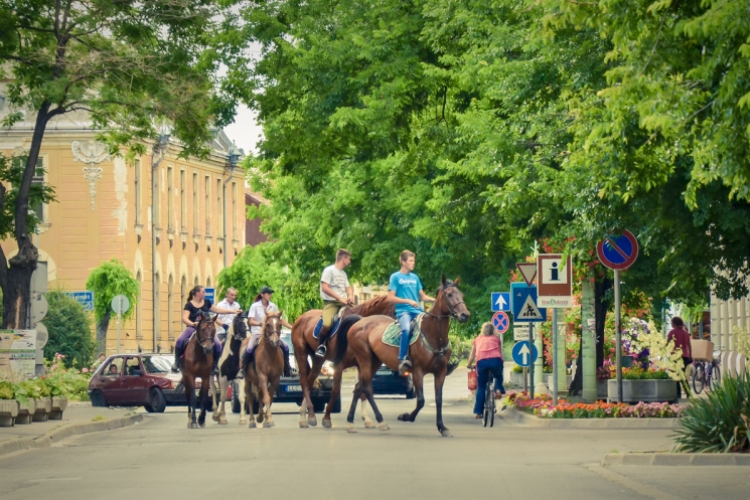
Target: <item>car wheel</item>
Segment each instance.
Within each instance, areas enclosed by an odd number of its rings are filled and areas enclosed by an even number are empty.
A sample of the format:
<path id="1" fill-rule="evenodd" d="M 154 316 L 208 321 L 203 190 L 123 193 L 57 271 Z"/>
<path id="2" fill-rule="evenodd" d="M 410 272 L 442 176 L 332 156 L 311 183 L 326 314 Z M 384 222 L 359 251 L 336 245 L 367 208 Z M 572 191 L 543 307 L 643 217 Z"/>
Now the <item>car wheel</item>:
<path id="1" fill-rule="evenodd" d="M 108 405 L 105 397 L 101 390 L 96 390 L 91 393 L 90 399 L 93 407 L 107 407 Z"/>
<path id="2" fill-rule="evenodd" d="M 416 398 L 416 393 L 414 388 L 413 387 L 407 391 L 405 395 L 406 397 L 406 399 L 412 399 Z"/>
<path id="3" fill-rule="evenodd" d="M 152 413 L 155 411 L 151 405 L 144 405 L 144 408 L 147 412 Z"/>
<path id="4" fill-rule="evenodd" d="M 160 389 L 155 387 L 156 388 L 152 388 L 149 394 L 149 405 L 147 405 L 151 407 L 151 412 L 155 412 L 160 413 L 164 412 L 166 407 L 166 400 L 163 393 Z M 147 406 L 146 408 L 148 412 L 149 411 Z"/>

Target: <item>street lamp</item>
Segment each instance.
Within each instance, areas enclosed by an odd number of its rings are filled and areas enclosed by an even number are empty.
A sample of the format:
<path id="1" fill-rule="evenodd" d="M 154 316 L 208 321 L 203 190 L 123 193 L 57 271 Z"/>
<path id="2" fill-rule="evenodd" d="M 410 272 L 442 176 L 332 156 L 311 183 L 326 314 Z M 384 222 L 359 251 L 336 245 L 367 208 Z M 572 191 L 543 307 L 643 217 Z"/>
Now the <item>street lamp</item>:
<path id="1" fill-rule="evenodd" d="M 224 239 L 223 246 L 223 253 L 224 267 L 226 268 L 228 264 L 228 259 L 227 254 L 228 250 L 227 219 L 227 214 L 226 185 L 233 177 L 234 171 L 243 153 L 242 149 L 235 147 L 237 146 L 233 142 L 228 151 L 229 177 L 223 182 L 223 235 Z"/>
<path id="2" fill-rule="evenodd" d="M 160 133 L 157 141 L 152 148 L 152 192 L 151 217 L 152 225 L 151 229 L 152 241 L 152 292 L 153 310 L 152 319 L 153 331 L 152 329 L 154 352 L 157 352 L 159 346 L 157 338 L 158 322 L 159 318 L 157 313 L 159 306 L 158 290 L 156 280 L 156 263 L 157 241 L 156 198 L 157 187 L 156 182 L 156 170 L 159 165 L 166 156 L 168 150 L 170 138 L 169 129 L 165 126 L 161 126 Z M 154 160 L 157 154 L 159 155 L 158 159 Z"/>

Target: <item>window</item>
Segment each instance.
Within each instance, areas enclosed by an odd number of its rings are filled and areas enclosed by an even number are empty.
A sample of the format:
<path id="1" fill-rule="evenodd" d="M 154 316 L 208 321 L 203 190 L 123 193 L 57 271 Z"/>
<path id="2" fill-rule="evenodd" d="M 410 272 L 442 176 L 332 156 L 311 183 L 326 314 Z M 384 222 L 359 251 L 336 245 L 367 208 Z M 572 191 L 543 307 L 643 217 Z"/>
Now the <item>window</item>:
<path id="1" fill-rule="evenodd" d="M 223 216 L 222 193 L 222 180 L 218 178 L 216 191 L 217 199 L 217 215 L 218 225 L 217 232 L 220 238 L 222 238 L 225 236 L 223 230 Z"/>
<path id="2" fill-rule="evenodd" d="M 174 339 L 174 330 L 175 326 L 174 309 L 174 280 L 173 275 L 170 274 L 168 282 L 168 339 L 171 343 Z"/>
<path id="3" fill-rule="evenodd" d="M 105 365 L 100 373 L 101 375 L 115 378 L 119 377 L 122 372 L 123 358 L 113 358 L 111 362 Z"/>
<path id="4" fill-rule="evenodd" d="M 139 292 L 137 300 L 136 309 L 136 340 L 142 340 L 142 320 L 143 316 L 142 307 L 142 275 L 140 271 L 138 271 L 136 277 L 138 284 Z"/>
<path id="5" fill-rule="evenodd" d="M 186 276 L 183 275 L 181 279 L 181 304 L 185 304 L 187 301 L 188 294 L 189 292 L 187 286 L 187 280 Z M 182 315 L 181 311 L 179 314 Z"/>
<path id="6" fill-rule="evenodd" d="M 237 183 L 233 181 L 232 186 L 232 234 L 234 240 L 239 240 L 238 235 L 238 229 L 237 222 L 238 224 L 237 209 Z"/>
<path id="7" fill-rule="evenodd" d="M 160 276 L 157 272 L 154 275 L 153 287 L 154 285 L 154 295 L 153 314 L 154 320 L 153 324 L 154 332 L 153 331 L 154 346 L 156 346 L 160 338 Z"/>
<path id="8" fill-rule="evenodd" d="M 173 232 L 175 227 L 174 220 L 174 202 L 173 173 L 173 168 L 168 166 L 167 173 L 167 185 L 168 189 L 167 194 L 167 201 L 168 231 Z"/>
<path id="9" fill-rule="evenodd" d="M 141 164 L 140 159 L 134 161 L 135 207 L 135 222 L 136 226 L 142 226 L 142 189 L 141 168 Z"/>
<path id="10" fill-rule="evenodd" d="M 205 180 L 205 201 L 204 206 L 206 226 L 206 237 L 211 235 L 210 210 L 210 198 L 210 177 L 206 175 Z"/>
<path id="11" fill-rule="evenodd" d="M 141 376 L 142 374 L 140 363 L 138 357 L 128 357 L 126 363 L 126 369 L 125 376 Z"/>
<path id="12" fill-rule="evenodd" d="M 180 169 L 180 218 L 181 232 L 187 232 L 187 215 L 186 196 L 185 175 L 185 171 Z"/>
<path id="13" fill-rule="evenodd" d="M 153 204 L 154 202 L 153 211 L 153 224 L 155 229 L 160 229 L 160 188 L 158 171 L 152 167 L 153 185 Z"/>
<path id="14" fill-rule="evenodd" d="M 4 95 L 0 95 L 0 111 L 4 111 L 5 107 L 6 98 Z"/>
<path id="15" fill-rule="evenodd" d="M 193 209 L 193 226 L 194 234 L 199 234 L 199 212 L 198 183 L 198 174 L 194 172 L 193 177 L 192 187 L 193 191 L 192 201 Z"/>

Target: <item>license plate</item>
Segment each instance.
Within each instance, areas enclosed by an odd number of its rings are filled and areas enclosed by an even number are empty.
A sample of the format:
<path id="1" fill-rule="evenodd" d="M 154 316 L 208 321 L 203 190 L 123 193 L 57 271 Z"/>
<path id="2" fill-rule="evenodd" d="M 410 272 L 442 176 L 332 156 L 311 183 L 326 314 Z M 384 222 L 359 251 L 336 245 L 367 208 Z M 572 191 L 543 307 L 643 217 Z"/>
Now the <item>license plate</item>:
<path id="1" fill-rule="evenodd" d="M 286 386 L 286 392 L 302 392 L 302 388 L 301 385 L 290 385 Z"/>

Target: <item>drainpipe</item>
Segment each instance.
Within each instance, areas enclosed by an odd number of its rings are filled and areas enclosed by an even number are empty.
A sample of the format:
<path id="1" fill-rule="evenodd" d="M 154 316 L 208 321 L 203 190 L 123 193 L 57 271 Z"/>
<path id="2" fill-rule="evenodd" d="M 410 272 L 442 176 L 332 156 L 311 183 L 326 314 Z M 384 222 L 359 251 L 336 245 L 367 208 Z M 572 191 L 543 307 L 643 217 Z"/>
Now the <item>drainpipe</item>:
<path id="1" fill-rule="evenodd" d="M 157 334 L 158 326 L 157 322 L 159 302 L 158 302 L 156 277 L 156 257 L 157 253 L 156 232 L 157 223 L 156 218 L 156 191 L 157 187 L 156 176 L 157 169 L 159 165 L 166 156 L 170 136 L 167 132 L 162 131 L 157 144 L 154 145 L 152 156 L 152 192 L 151 215 L 152 223 L 151 227 L 152 257 L 152 300 L 153 304 L 152 315 L 153 352 L 158 352 L 158 345 Z M 154 156 L 158 152 L 159 158 L 154 162 Z"/>
<path id="2" fill-rule="evenodd" d="M 227 209 L 226 186 L 229 181 L 233 179 L 233 174 L 243 150 L 238 149 L 233 143 L 228 152 L 228 157 L 230 169 L 229 177 L 223 182 L 223 233 L 224 241 L 223 245 L 224 263 L 224 268 L 228 267 L 228 245 L 227 222 Z"/>

